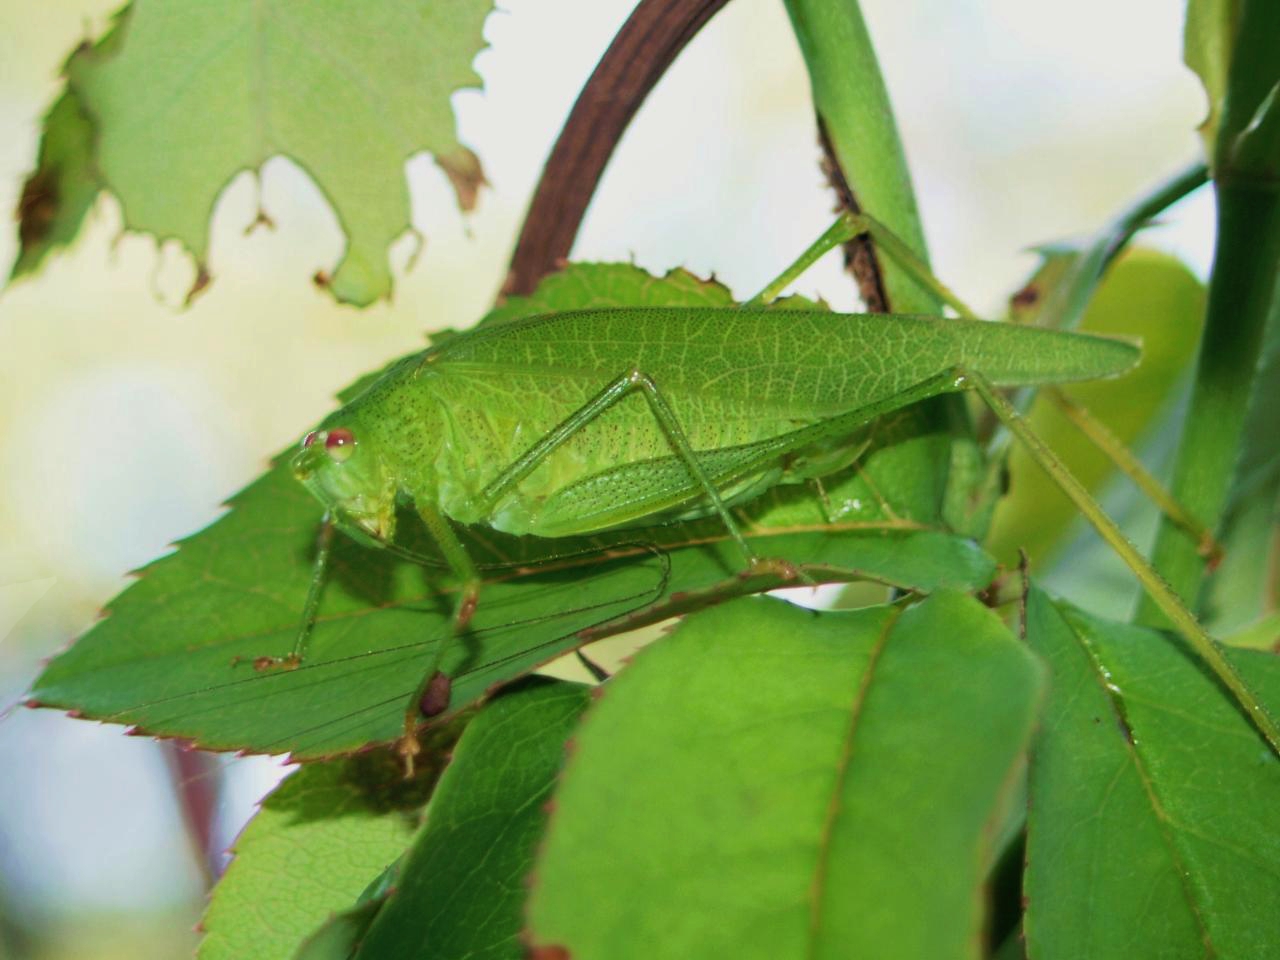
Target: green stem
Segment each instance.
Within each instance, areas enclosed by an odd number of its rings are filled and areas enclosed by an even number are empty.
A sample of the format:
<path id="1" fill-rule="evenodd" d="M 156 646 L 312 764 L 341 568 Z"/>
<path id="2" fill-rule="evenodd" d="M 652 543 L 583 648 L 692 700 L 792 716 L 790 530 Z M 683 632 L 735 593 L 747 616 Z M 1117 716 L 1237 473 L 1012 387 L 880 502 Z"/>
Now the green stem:
<path id="1" fill-rule="evenodd" d="M 909 173 L 887 91 L 869 35 L 856 0 L 784 0 L 808 70 L 820 131 L 830 152 L 830 174 L 843 206 L 851 212 L 872 211 L 925 263 L 929 259 Z M 937 313 L 938 303 L 893 265 L 878 265 L 879 275 L 871 280 L 882 281 L 886 309 L 909 313 Z M 859 275 L 859 281 L 867 297 L 868 277 Z"/>
<path id="2" fill-rule="evenodd" d="M 1032 456 L 1136 575 L 1150 599 L 1175 627 L 1202 661 L 1231 693 L 1276 754 L 1280 757 L 1280 725 L 1258 699 L 1181 599 L 1125 536 L 1083 485 L 1068 470 L 1059 458 L 1001 393 L 981 375 L 966 372 L 965 377 L 1011 432 L 1023 442 Z"/>
<path id="3" fill-rule="evenodd" d="M 918 288 L 928 293 L 935 299 L 955 310 L 960 317 L 967 319 L 978 319 L 977 315 L 946 285 L 932 272 L 928 264 L 916 254 L 910 245 L 888 227 L 866 212 L 859 214 L 850 214 L 850 219 L 872 237 L 878 247 L 886 253 L 915 283 Z"/>
<path id="4" fill-rule="evenodd" d="M 1217 239 L 1205 319 L 1188 415 L 1183 425 L 1171 487 L 1173 495 L 1216 534 L 1220 528 L 1236 470 L 1268 320 L 1275 308 L 1280 260 L 1280 155 L 1251 136 L 1254 122 L 1280 78 L 1280 59 L 1276 55 L 1276 37 L 1280 35 L 1280 4 L 1272 0 L 1243 0 L 1238 4 L 1239 20 L 1229 55 L 1227 83 L 1219 127 L 1211 151 L 1217 202 Z M 1206 570 L 1205 562 L 1168 522 L 1161 522 L 1152 561 L 1184 600 L 1197 607 Z M 1144 600 L 1136 616 L 1145 623 L 1160 623 L 1159 611 Z"/>
<path id="5" fill-rule="evenodd" d="M 1214 532 L 1219 529 L 1238 457 L 1254 379 L 1280 268 L 1280 195 L 1273 187 L 1219 182 L 1218 187 L 1218 240 L 1194 385 L 1175 464 L 1170 492 L 1185 508 Z M 1160 525 L 1152 560 L 1176 592 L 1189 604 L 1196 605 L 1205 572 L 1205 557 L 1167 520 Z M 1162 622 L 1154 605 L 1145 599 L 1138 612 L 1139 621 L 1155 625 Z"/>

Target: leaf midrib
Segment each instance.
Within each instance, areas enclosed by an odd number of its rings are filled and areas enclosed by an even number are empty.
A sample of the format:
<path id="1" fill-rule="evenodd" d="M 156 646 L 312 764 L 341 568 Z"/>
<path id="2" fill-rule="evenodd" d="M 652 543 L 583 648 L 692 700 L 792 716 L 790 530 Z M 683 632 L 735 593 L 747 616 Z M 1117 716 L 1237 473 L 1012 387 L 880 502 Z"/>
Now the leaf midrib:
<path id="1" fill-rule="evenodd" d="M 902 615 L 902 608 L 896 608 L 886 621 L 874 645 L 851 706 L 849 719 L 836 767 L 833 789 L 819 837 L 818 857 L 810 887 L 810 920 L 806 956 L 812 960 L 816 955 L 822 918 L 822 910 L 829 866 L 832 836 L 841 811 L 841 801 L 846 791 L 849 769 L 853 754 L 853 748 L 868 693 L 878 665 L 891 633 Z"/>
<path id="2" fill-rule="evenodd" d="M 1148 809 L 1168 854 L 1187 908 L 1195 923 L 1206 951 L 1204 957 L 1215 957 L 1217 952 L 1201 912 L 1201 908 L 1190 880 L 1190 870 L 1174 838 L 1175 823 L 1166 812 L 1148 768 L 1135 741 L 1139 739 L 1124 709 L 1122 696 L 1111 688 L 1106 679 L 1109 672 L 1094 646 L 1068 615 L 1069 611 L 1055 605 L 1055 609 L 1081 648 L 1093 669 L 1090 675 L 1098 686 L 1112 713 L 1114 721 L 1112 728 L 1121 741 L 1122 748 L 1139 780 L 1144 795 L 1148 801 Z M 1128 729 L 1133 736 L 1132 740 L 1121 733 Z"/>

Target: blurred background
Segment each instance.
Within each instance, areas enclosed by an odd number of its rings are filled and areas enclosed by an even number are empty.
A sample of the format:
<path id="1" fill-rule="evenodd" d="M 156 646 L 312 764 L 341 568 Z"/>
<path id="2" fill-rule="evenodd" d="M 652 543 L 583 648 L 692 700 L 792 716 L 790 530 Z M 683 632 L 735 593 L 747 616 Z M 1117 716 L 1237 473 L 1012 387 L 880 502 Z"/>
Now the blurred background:
<path id="1" fill-rule="evenodd" d="M 581 85 L 633 5 L 631 0 L 504 0 L 485 28 L 491 46 L 476 62 L 485 88 L 455 96 L 461 139 L 481 156 L 490 184 L 473 215 L 459 215 L 443 177 L 427 157 L 407 164 L 424 253 L 406 273 L 412 243 L 397 244 L 395 300 L 361 312 L 337 306 L 309 282 L 312 273 L 335 262 L 343 242 L 335 219 L 309 181 L 285 160 L 268 162 L 261 180 L 263 203 L 278 226 L 244 235 L 256 212 L 258 186 L 245 174 L 228 188 L 213 214 L 212 287 L 187 311 L 178 307 L 193 273 L 182 252 L 120 233 L 119 209 L 103 197 L 79 242 L 36 277 L 0 293 L 0 708 L 17 701 L 45 658 L 84 630 L 135 569 L 218 516 L 222 502 L 327 409 L 333 391 L 389 358 L 417 347 L 430 328 L 470 325 L 491 303 L 541 164 Z M 1125 202 L 1196 156 L 1203 103 L 1197 82 L 1181 64 L 1181 5 L 1161 0 L 1081 0 L 1069 5 L 1021 0 L 863 0 L 909 155 L 937 273 L 980 309 L 995 316 L 1035 262 L 1029 246 L 1090 232 Z M 225 783 L 210 814 L 213 850 L 222 851 L 284 768 L 267 758 L 200 760 L 56 712 L 15 709 L 0 722 L 0 957 L 161 958 L 189 956 L 212 869 L 188 838 L 175 784 Z M 828 225 L 832 203 L 821 178 L 803 67 L 779 0 L 734 0 L 693 43 L 645 105 L 605 177 L 574 252 L 577 259 L 631 260 L 658 272 L 680 264 L 750 295 Z M 59 90 L 58 67 L 79 40 L 97 35 L 116 4 L 99 0 L 1 1 L 0 6 L 0 209 L 13 210 L 37 149 L 40 118 Z M 1212 251 L 1212 207 L 1203 190 L 1146 235 L 1146 242 L 1178 253 L 1203 277 Z M 830 257 L 801 284 L 838 307 L 855 307 L 853 285 Z M 17 249 L 11 226 L 0 233 L 0 267 L 6 274 Z"/>

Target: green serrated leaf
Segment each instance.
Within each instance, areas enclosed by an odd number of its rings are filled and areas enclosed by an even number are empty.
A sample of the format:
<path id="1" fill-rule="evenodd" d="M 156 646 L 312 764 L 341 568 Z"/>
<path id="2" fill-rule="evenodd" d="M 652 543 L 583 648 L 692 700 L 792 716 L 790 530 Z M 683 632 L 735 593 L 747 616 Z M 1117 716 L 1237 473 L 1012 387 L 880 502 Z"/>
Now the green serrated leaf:
<path id="1" fill-rule="evenodd" d="M 1027 638 L 1051 666 L 1051 693 L 1032 757 L 1024 930 L 1031 957 L 1089 960 L 1136 957 L 1260 957 L 1270 955 L 1280 936 L 1280 763 L 1233 701 L 1170 635 L 1095 618 L 1034 588 L 1029 598 Z M 1280 709 L 1280 660 L 1273 654 L 1235 650 L 1230 659 L 1265 703 Z"/>
<path id="2" fill-rule="evenodd" d="M 589 686 L 545 680 L 502 695 L 478 714 L 461 740 L 433 798 L 427 822 L 403 864 L 395 888 L 362 941 L 354 960 L 411 960 L 428 955 L 439 960 L 519 960 L 524 955 L 519 938 L 528 873 L 547 818 L 546 810 L 564 755 L 566 741 L 591 698 Z"/>
<path id="3" fill-rule="evenodd" d="M 403 781 L 403 769 L 386 754 L 369 754 L 343 761 L 308 765 L 293 773 L 263 801 L 261 808 L 234 845 L 234 860 L 217 886 L 201 925 L 206 932 L 198 952 L 199 960 L 217 960 L 252 957 L 256 960 L 289 960 L 303 941 L 335 912 L 349 907 L 362 891 L 406 850 L 417 828 L 423 807 L 444 762 L 444 751 L 457 735 L 457 729 L 445 732 L 429 746 L 414 781 Z"/>
<path id="4" fill-rule="evenodd" d="M 70 87 L 97 129 L 96 167 L 104 184 L 120 198 L 127 228 L 182 242 L 203 268 L 208 250 L 209 218 L 218 194 L 240 171 L 255 170 L 273 156 L 286 155 L 308 173 L 332 205 L 347 238 L 347 251 L 326 282 L 339 301 L 365 305 L 391 292 L 387 246 L 412 227 L 405 164 L 413 154 L 429 151 L 450 178 L 462 208 L 470 208 L 483 177 L 476 157 L 456 140 L 450 97 L 456 90 L 480 86 L 471 63 L 483 45 L 481 30 L 492 0 L 408 0 L 368 5 L 294 0 L 160 3 L 155 0 L 134 0 L 121 20 L 119 49 L 77 57 L 70 67 Z"/>
<path id="5" fill-rule="evenodd" d="M 676 268 L 659 278 L 634 265 L 613 263 L 574 263 L 564 270 L 548 275 L 531 295 L 511 297 L 487 314 L 477 325 L 493 324 L 566 309 L 566 304 L 572 303 L 578 308 L 605 308 L 622 304 L 633 306 L 698 306 L 731 307 L 735 302 L 728 288 L 714 279 L 703 279 L 682 268 Z"/>
<path id="6" fill-rule="evenodd" d="M 291 649 L 310 580 L 315 537 L 323 509 L 281 464 L 233 499 L 229 514 L 141 572 L 141 580 L 107 606 L 108 615 L 44 671 L 31 696 L 44 705 L 74 709 L 83 716 L 136 725 L 142 733 L 187 738 L 206 748 L 290 753 L 299 758 L 323 757 L 399 736 L 406 704 L 431 657 L 431 650 L 450 630 L 453 585 L 440 573 L 339 537 L 306 662 L 297 670 L 256 673 L 248 661 Z M 481 601 L 466 643 L 455 645 L 442 667 L 454 678 L 452 709 L 462 707 L 584 642 L 580 630 L 597 639 L 636 623 L 625 615 L 674 602 L 736 577 L 743 559 L 717 519 L 553 540 L 510 537 L 487 529 L 463 531 L 469 551 L 485 569 Z M 938 517 L 941 494 L 936 477 L 894 465 L 943 437 L 902 435 L 909 421 L 887 418 L 873 429 L 884 468 L 871 481 L 858 465 L 825 480 L 821 490 L 801 486 L 777 487 L 744 509 L 744 532 L 760 555 L 859 571 L 868 579 L 926 592 L 941 588 L 978 589 L 990 582 L 995 565 L 972 541 L 947 533 Z M 570 309 L 585 294 L 599 306 L 602 289 L 634 290 L 636 268 L 590 269 L 589 282 L 559 281 L 560 299 L 543 298 L 535 309 Z M 397 543 L 429 557 L 435 549 L 405 510 Z M 705 298 L 705 286 L 677 274 L 667 296 Z"/>
<path id="7" fill-rule="evenodd" d="M 1036 663 L 990 611 L 968 596 L 942 592 L 913 607 L 875 607 L 848 613 L 813 613 L 766 598 L 750 598 L 689 618 L 673 635 L 646 648 L 608 686 L 576 735 L 537 866 L 529 910 L 531 943 L 575 957 L 662 958 L 894 957 L 900 960 L 979 956 L 981 901 L 993 824 L 1000 823 L 1036 714 L 1042 675 Z M 583 903 L 583 879 L 590 883 L 590 904 Z"/>

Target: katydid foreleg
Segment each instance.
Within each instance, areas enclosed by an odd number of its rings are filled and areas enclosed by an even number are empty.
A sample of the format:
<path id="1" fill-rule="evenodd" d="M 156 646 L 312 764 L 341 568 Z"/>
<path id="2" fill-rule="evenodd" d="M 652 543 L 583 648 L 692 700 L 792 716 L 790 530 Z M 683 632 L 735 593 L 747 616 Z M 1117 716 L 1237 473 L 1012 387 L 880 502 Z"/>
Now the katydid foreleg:
<path id="1" fill-rule="evenodd" d="M 300 626 L 290 653 L 283 656 L 262 656 L 253 659 L 255 669 L 264 670 L 279 667 L 291 669 L 301 664 L 309 637 L 314 627 L 316 615 L 328 573 L 335 523 L 327 510 L 321 521 L 316 541 L 316 553 Z"/>
<path id="2" fill-rule="evenodd" d="M 451 693 L 451 678 L 439 669 L 448 644 L 467 629 L 478 602 L 480 578 L 473 562 L 445 517 L 426 503 L 418 503 L 418 514 L 458 580 L 458 591 L 449 632 L 435 645 L 427 668 L 409 700 L 405 710 L 403 733 L 397 747 L 405 762 L 406 778 L 413 777 L 414 759 L 421 750 L 416 737 L 416 728 L 421 718 L 437 716 L 447 710 Z"/>

